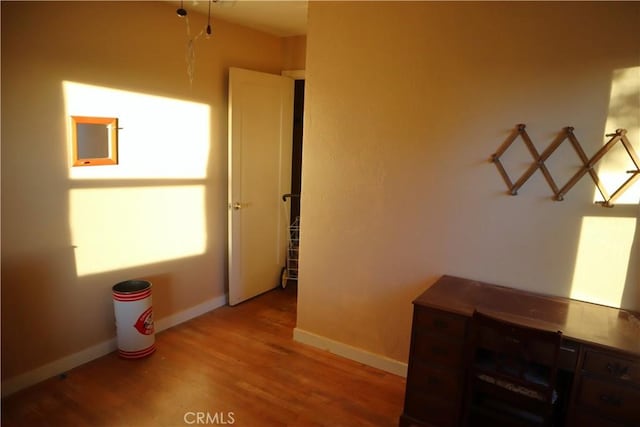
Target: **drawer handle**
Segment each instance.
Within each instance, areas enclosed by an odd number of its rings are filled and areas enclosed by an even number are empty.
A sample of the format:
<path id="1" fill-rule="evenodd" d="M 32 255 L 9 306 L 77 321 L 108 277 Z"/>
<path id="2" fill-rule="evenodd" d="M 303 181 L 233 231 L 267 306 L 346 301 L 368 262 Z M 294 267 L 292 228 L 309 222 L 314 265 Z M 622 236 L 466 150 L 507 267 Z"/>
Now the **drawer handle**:
<path id="1" fill-rule="evenodd" d="M 601 395 L 600 396 L 600 400 L 603 402 L 612 406 L 621 406 L 623 399 L 620 397 L 611 395 L 603 394 Z"/>
<path id="2" fill-rule="evenodd" d="M 622 378 L 627 376 L 628 371 L 629 367 L 618 364 L 617 362 L 613 363 L 609 362 L 606 367 L 608 372 L 612 375 Z"/>
<path id="3" fill-rule="evenodd" d="M 444 320 L 440 319 L 434 319 L 433 324 L 435 328 L 442 329 L 446 329 L 448 326 L 448 322 Z"/>

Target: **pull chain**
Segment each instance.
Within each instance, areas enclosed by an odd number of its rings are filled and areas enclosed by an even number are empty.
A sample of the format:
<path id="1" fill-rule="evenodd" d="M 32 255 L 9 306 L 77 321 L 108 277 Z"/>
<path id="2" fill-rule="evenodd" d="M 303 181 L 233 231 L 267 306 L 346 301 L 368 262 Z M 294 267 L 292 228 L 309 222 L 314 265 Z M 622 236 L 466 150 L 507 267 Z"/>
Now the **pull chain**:
<path id="1" fill-rule="evenodd" d="M 207 23 L 206 32 L 208 36 L 211 36 L 212 32 L 211 23 L 211 4 L 213 0 L 209 0 L 208 9 L 208 18 Z"/>
<path id="2" fill-rule="evenodd" d="M 180 7 L 175 11 L 180 18 L 185 18 L 186 31 L 187 35 L 187 39 L 185 57 L 187 64 L 187 74 L 191 85 L 193 84 L 195 69 L 195 43 L 206 31 L 206 38 L 210 37 L 212 33 L 211 18 L 211 4 L 214 0 L 208 0 L 208 15 L 206 28 L 201 31 L 195 37 L 191 37 L 191 33 L 189 20 L 187 11 L 184 7 L 183 0 L 181 0 Z"/>

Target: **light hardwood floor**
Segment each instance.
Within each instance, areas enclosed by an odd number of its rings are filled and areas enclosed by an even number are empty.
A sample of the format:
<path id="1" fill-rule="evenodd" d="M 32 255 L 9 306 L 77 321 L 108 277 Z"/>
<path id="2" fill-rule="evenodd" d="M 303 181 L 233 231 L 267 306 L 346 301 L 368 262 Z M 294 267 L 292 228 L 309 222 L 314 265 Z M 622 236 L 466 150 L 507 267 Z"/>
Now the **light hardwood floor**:
<path id="1" fill-rule="evenodd" d="M 53 378 L 2 400 L 2 426 L 149 426 L 232 425 L 244 427 L 291 426 L 397 426 L 403 403 L 405 379 L 293 341 L 292 332 L 295 325 L 296 300 L 295 285 L 283 290 L 277 289 L 234 307 L 223 307 L 156 335 L 157 352 L 146 359 L 124 360 L 113 353 L 70 371 L 65 378 Z"/>

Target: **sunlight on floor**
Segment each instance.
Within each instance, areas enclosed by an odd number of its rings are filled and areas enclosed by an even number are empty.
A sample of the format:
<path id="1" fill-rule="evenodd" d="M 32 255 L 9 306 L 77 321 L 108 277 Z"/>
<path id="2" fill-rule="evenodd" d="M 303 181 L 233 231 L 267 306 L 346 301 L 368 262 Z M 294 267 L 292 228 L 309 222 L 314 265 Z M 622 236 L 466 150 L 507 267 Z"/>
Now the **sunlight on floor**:
<path id="1" fill-rule="evenodd" d="M 626 281 L 631 249 L 635 234 L 636 218 L 609 217 L 583 217 L 570 298 L 616 307 L 620 307 Z"/>
<path id="2" fill-rule="evenodd" d="M 67 118 L 70 126 L 70 116 L 118 117 L 118 164 L 112 165 L 71 167 L 71 138 L 68 138 L 69 175 L 70 179 L 69 220 L 78 276 L 93 274 L 202 254 L 206 251 L 207 234 L 206 223 L 206 195 L 205 188 L 210 142 L 210 107 L 204 104 L 66 81 L 63 85 Z"/>

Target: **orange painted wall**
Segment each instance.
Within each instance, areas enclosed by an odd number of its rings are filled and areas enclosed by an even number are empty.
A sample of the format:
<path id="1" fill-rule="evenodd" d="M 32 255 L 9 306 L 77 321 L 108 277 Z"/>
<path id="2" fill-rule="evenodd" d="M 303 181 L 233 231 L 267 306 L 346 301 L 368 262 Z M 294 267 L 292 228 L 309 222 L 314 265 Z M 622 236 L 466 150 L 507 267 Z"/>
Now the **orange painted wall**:
<path id="1" fill-rule="evenodd" d="M 586 152 L 593 155 L 604 142 L 612 124 L 629 129 L 629 138 L 640 152 L 640 78 L 640 42 L 636 30 L 640 17 L 639 2 L 311 2 L 307 38 L 305 133 L 303 164 L 298 331 L 401 362 L 407 361 L 413 299 L 445 273 L 548 294 L 589 298 L 595 302 L 640 309 L 640 233 L 638 201 L 606 209 L 593 204 L 595 187 L 588 177 L 582 179 L 561 203 L 550 200 L 553 194 L 538 171 L 515 197 L 506 194 L 506 185 L 489 159 L 518 123 L 524 123 L 540 153 L 565 126 L 573 126 Z M 561 183 L 581 164 L 568 144 L 556 153 L 548 165 Z M 531 165 L 531 157 L 521 141 L 510 153 L 509 167 L 518 172 Z"/>

